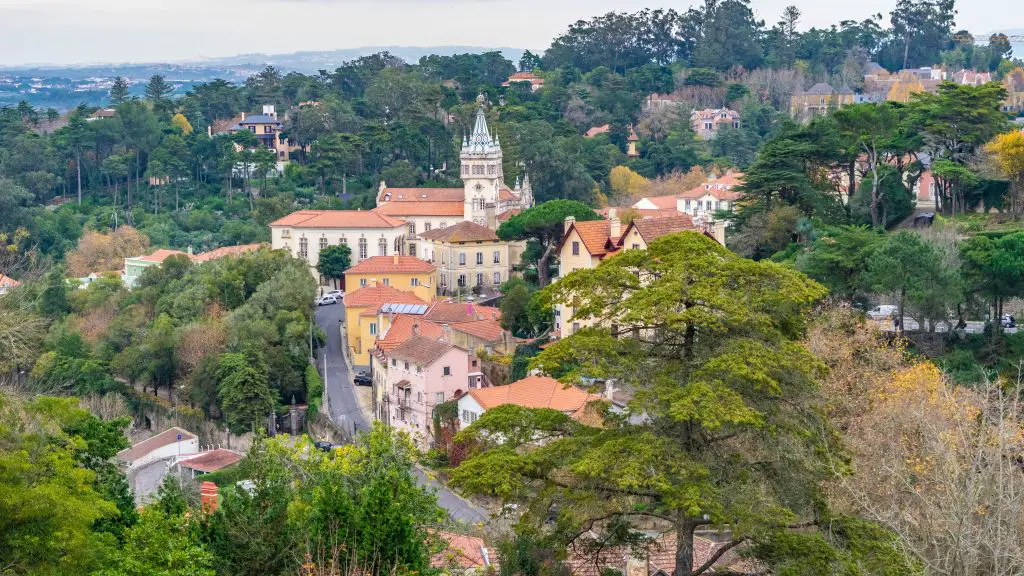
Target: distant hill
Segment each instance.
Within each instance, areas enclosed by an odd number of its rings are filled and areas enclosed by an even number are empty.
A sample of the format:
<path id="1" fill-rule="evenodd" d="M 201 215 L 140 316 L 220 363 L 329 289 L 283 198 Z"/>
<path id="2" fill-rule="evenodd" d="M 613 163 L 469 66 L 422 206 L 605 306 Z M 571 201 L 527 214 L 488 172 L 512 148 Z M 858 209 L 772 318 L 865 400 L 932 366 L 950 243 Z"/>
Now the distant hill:
<path id="1" fill-rule="evenodd" d="M 119 75 L 132 79 L 144 79 L 156 74 L 161 74 L 171 80 L 200 82 L 222 77 L 230 81 L 241 81 L 270 64 L 285 73 L 294 71 L 313 75 L 323 68 L 332 71 L 344 62 L 383 51 L 387 51 L 411 63 L 415 63 L 423 56 L 434 54 L 445 55 L 499 51 L 511 61 L 518 62 L 524 52 L 523 48 L 464 46 L 410 47 L 396 46 L 378 46 L 324 51 L 306 51 L 284 54 L 247 54 L 182 62 L 162 63 L 74 65 L 68 66 L 16 66 L 0 67 L 0 76 L 12 77 L 63 78 L 74 80 L 93 78 L 108 78 Z"/>

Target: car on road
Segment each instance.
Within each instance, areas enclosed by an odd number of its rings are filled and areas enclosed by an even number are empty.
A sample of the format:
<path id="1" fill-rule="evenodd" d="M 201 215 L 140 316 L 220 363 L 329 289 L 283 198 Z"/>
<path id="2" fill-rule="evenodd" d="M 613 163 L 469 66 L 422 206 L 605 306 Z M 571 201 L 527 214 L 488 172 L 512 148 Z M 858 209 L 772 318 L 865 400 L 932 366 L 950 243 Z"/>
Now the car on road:
<path id="1" fill-rule="evenodd" d="M 874 320 L 878 320 L 890 318 L 898 312 L 898 307 L 894 305 L 880 305 L 868 311 L 867 316 Z"/>
<path id="2" fill-rule="evenodd" d="M 1014 316 L 1009 314 L 1004 314 L 1001 318 L 1000 323 L 1003 328 L 1016 328 L 1016 321 Z"/>
<path id="3" fill-rule="evenodd" d="M 372 378 L 366 371 L 361 371 L 355 375 L 353 379 L 354 384 L 358 386 L 372 386 Z"/>
<path id="4" fill-rule="evenodd" d="M 330 290 L 323 295 L 328 296 L 334 296 L 339 299 L 343 298 L 344 296 L 344 291 L 340 290 Z"/>
<path id="5" fill-rule="evenodd" d="M 323 451 L 328 452 L 336 446 L 332 443 L 327 441 L 318 441 L 314 443 L 315 448 Z"/>
<path id="6" fill-rule="evenodd" d="M 322 306 L 326 305 L 337 304 L 339 301 L 339 297 L 332 295 L 326 295 L 322 297 L 317 301 L 318 306 Z"/>

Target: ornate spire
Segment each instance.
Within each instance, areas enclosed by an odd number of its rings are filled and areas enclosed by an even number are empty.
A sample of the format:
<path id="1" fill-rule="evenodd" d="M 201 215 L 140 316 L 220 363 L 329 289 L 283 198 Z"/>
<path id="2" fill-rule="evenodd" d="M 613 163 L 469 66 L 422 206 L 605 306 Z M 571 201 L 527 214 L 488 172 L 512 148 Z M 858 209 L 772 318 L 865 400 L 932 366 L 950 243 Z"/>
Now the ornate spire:
<path id="1" fill-rule="evenodd" d="M 479 106 L 473 131 L 467 142 L 464 142 L 462 153 L 467 154 L 492 154 L 500 151 L 500 144 L 497 139 L 490 134 L 487 124 L 484 103 L 485 100 L 482 94 L 477 99 Z"/>

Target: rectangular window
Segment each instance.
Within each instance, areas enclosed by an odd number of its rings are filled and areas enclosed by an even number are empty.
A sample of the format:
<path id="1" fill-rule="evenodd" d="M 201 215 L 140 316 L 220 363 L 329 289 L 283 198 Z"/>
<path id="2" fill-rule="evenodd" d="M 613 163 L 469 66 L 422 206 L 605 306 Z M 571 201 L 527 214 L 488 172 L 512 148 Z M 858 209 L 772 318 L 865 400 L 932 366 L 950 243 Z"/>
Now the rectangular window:
<path id="1" fill-rule="evenodd" d="M 580 329 L 580 324 L 578 323 L 573 323 L 573 331 L 574 333 L 579 331 Z"/>
<path id="2" fill-rule="evenodd" d="M 414 257 L 417 255 L 416 250 L 416 246 L 414 243 L 410 243 L 408 247 L 409 251 L 409 255 Z"/>
<path id="3" fill-rule="evenodd" d="M 635 244 L 632 244 L 632 249 L 639 249 L 640 247 L 641 246 L 637 243 L 633 243 Z"/>
<path id="4" fill-rule="evenodd" d="M 386 277 L 382 279 L 382 282 L 384 286 L 388 286 L 390 285 L 390 281 L 389 278 Z"/>
<path id="5" fill-rule="evenodd" d="M 301 238 L 300 241 L 299 254 L 301 258 L 306 259 L 308 256 L 308 240 L 305 238 Z"/>
<path id="6" fill-rule="evenodd" d="M 422 373 L 422 366 L 418 365 L 416 365 L 416 372 L 419 373 L 417 374 Z"/>
<path id="7" fill-rule="evenodd" d="M 496 264 L 500 264 L 500 259 L 501 261 L 500 255 L 500 251 L 493 251 L 493 263 Z"/>
<path id="8" fill-rule="evenodd" d="M 459 256 L 459 265 L 461 266 L 465 266 L 466 264 L 466 254 L 464 253 L 460 253 Z"/>
<path id="9" fill-rule="evenodd" d="M 684 209 L 689 210 L 691 207 L 691 201 L 689 200 L 685 200 L 684 203 Z"/>
<path id="10" fill-rule="evenodd" d="M 481 252 L 477 252 L 476 255 L 476 264 L 478 265 L 482 265 L 483 263 L 483 253 Z"/>
<path id="11" fill-rule="evenodd" d="M 368 282 L 366 278 L 361 278 L 359 282 L 360 282 L 360 287 L 366 287 Z"/>
<path id="12" fill-rule="evenodd" d="M 501 284 L 501 276 L 500 272 L 495 272 L 493 273 L 493 277 L 494 285 L 496 286 Z"/>
<path id="13" fill-rule="evenodd" d="M 575 241 L 572 244 L 572 255 L 576 256 L 580 254 L 580 243 Z"/>
<path id="14" fill-rule="evenodd" d="M 478 286 L 482 286 L 484 277 L 483 273 L 477 273 L 476 278 L 476 285 Z"/>
<path id="15" fill-rule="evenodd" d="M 458 286 L 462 287 L 466 286 L 466 278 L 465 274 L 460 274 L 458 277 Z"/>
<path id="16" fill-rule="evenodd" d="M 444 402 L 445 395 L 444 392 L 437 392 L 435 395 L 435 403 L 439 404 Z"/>
<path id="17" fill-rule="evenodd" d="M 391 366 L 394 367 L 397 365 L 397 360 L 393 358 L 391 360 Z"/>
<path id="18" fill-rule="evenodd" d="M 445 366 L 444 368 L 443 366 L 443 375 L 446 376 L 450 376 L 451 374 L 451 369 L 449 366 Z"/>
<path id="19" fill-rule="evenodd" d="M 423 401 L 422 391 L 418 391 L 417 394 L 417 401 L 418 403 L 422 403 Z"/>
<path id="20" fill-rule="evenodd" d="M 411 286 L 416 287 L 420 285 L 419 280 L 418 278 L 414 277 L 410 280 Z"/>
<path id="21" fill-rule="evenodd" d="M 432 227 L 432 225 L 430 222 L 426 222 L 424 225 L 424 230 L 427 232 L 431 231 Z"/>
<path id="22" fill-rule="evenodd" d="M 442 273 L 441 278 L 441 286 L 443 287 L 447 287 L 448 283 L 448 278 L 446 273 Z"/>
<path id="23" fill-rule="evenodd" d="M 475 368 L 476 366 L 477 368 L 478 361 L 476 360 L 472 360 L 471 362 L 471 366 Z"/>
<path id="24" fill-rule="evenodd" d="M 371 335 L 376 335 L 377 333 L 377 324 L 375 323 L 370 323 L 369 326 L 369 331 Z"/>
<path id="25" fill-rule="evenodd" d="M 408 371 L 410 366 L 408 361 L 405 361 L 404 364 L 404 368 L 407 372 Z"/>

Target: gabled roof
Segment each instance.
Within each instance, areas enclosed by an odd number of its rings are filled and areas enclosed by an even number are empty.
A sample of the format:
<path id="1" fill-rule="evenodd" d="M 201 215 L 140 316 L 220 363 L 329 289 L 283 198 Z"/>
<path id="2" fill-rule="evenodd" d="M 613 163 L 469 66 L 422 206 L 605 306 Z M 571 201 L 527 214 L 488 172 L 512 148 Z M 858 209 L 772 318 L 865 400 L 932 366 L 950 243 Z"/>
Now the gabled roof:
<path id="1" fill-rule="evenodd" d="M 346 210 L 300 210 L 270 223 L 270 227 L 319 228 L 395 228 L 407 225 L 404 221 L 372 211 Z"/>
<path id="2" fill-rule="evenodd" d="M 431 558 L 431 568 L 447 568 L 456 567 L 464 569 L 476 568 L 481 569 L 491 566 L 497 566 L 497 551 L 487 547 L 483 539 L 449 532 L 437 532 L 438 536 L 446 542 L 447 548 L 439 552 Z"/>
<path id="3" fill-rule="evenodd" d="M 371 212 L 389 216 L 440 216 L 463 217 L 465 212 L 463 200 L 455 202 L 424 201 L 420 202 L 389 202 L 374 208 Z"/>
<path id="4" fill-rule="evenodd" d="M 476 321 L 462 322 L 449 325 L 451 330 L 464 333 L 481 339 L 490 342 L 500 342 L 503 338 L 505 331 L 497 320 L 490 319 L 485 319 Z"/>
<path id="5" fill-rule="evenodd" d="M 281 124 L 280 120 L 272 116 L 263 114 L 254 114 L 252 115 L 248 115 L 237 124 L 241 125 L 262 124 Z"/>
<path id="6" fill-rule="evenodd" d="M 519 200 L 520 196 L 518 195 L 512 190 L 506 186 L 503 186 L 499 191 L 498 197 L 499 201 L 512 201 Z"/>
<path id="7" fill-rule="evenodd" d="M 416 326 L 417 334 L 437 340 L 443 335 L 443 330 L 440 325 L 426 320 L 419 315 L 398 314 L 392 320 L 384 335 L 376 343 L 377 348 L 384 352 L 389 352 L 413 336 L 413 327 Z"/>
<path id="8" fill-rule="evenodd" d="M 717 178 L 710 178 L 703 184 L 680 194 L 680 197 L 684 199 L 695 199 L 700 198 L 706 195 L 710 195 L 719 200 L 733 201 L 741 197 L 743 194 L 733 189 L 743 184 L 743 173 L 731 172 Z"/>
<path id="9" fill-rule="evenodd" d="M 500 321 L 501 315 L 500 309 L 494 307 L 475 305 L 471 303 L 458 303 L 439 301 L 435 301 L 424 316 L 428 320 L 442 324 L 452 324 L 487 319 Z"/>
<path id="10" fill-rule="evenodd" d="M 398 304 L 427 304 L 412 293 L 399 290 L 390 286 L 379 284 L 375 286 L 367 286 L 345 295 L 343 300 L 346 307 L 369 307 L 378 308 L 385 303 Z"/>
<path id="11" fill-rule="evenodd" d="M 677 216 L 657 218 L 652 218 L 636 219 L 632 221 L 623 234 L 622 238 L 625 239 L 632 229 L 636 229 L 647 244 L 649 244 L 658 238 L 686 230 L 696 230 L 691 216 L 684 214 L 678 214 Z M 623 245 L 620 239 L 619 246 Z"/>
<path id="12" fill-rule="evenodd" d="M 422 238 L 437 241 L 455 243 L 464 242 L 487 241 L 497 241 L 498 237 L 493 230 L 470 221 L 461 221 L 458 224 L 444 228 L 437 228 L 418 234 Z"/>
<path id="13" fill-rule="evenodd" d="M 430 365 L 449 351 L 456 348 L 450 344 L 421 335 L 411 336 L 388 353 L 388 357 L 413 363 L 424 367 Z"/>
<path id="14" fill-rule="evenodd" d="M 476 389 L 472 389 L 468 392 L 485 411 L 504 404 L 513 404 L 527 408 L 548 408 L 567 413 L 574 413 L 591 401 L 602 400 L 601 396 L 591 394 L 571 386 L 567 387 L 562 383 L 552 378 L 544 376 L 531 376 L 504 386 Z"/>
<path id="15" fill-rule="evenodd" d="M 345 274 L 399 274 L 430 273 L 437 269 L 431 263 L 413 256 L 406 256 L 394 255 L 392 256 L 373 256 L 362 261 L 346 270 Z"/>
<path id="16" fill-rule="evenodd" d="M 0 288 L 13 288 L 21 285 L 22 283 L 1 273 L 0 274 Z"/>
<path id="17" fill-rule="evenodd" d="M 605 124 L 600 126 L 595 126 L 587 130 L 584 136 L 587 138 L 591 138 L 596 136 L 600 134 L 608 133 L 610 130 L 610 124 Z"/>
<path id="18" fill-rule="evenodd" d="M 636 208 L 645 201 L 655 206 L 655 209 L 664 210 L 669 210 L 667 209 L 676 210 L 678 195 L 666 195 L 664 196 L 646 197 L 641 199 L 632 206 Z"/>
<path id="19" fill-rule="evenodd" d="M 378 194 L 377 201 L 378 205 L 389 202 L 463 202 L 465 197 L 465 190 L 461 188 L 394 188 L 384 187 Z"/>
<path id="20" fill-rule="evenodd" d="M 215 472 L 238 462 L 243 458 L 241 454 L 233 451 L 221 448 L 217 448 L 184 460 L 179 462 L 180 466 L 205 473 Z"/>
<path id="21" fill-rule="evenodd" d="M 176 436 L 181 435 L 181 441 L 185 441 L 195 439 L 195 435 L 179 427 L 172 427 L 162 432 L 117 453 L 117 457 L 124 461 L 131 462 L 139 459 L 153 451 L 166 446 L 179 442 Z"/>
<path id="22" fill-rule="evenodd" d="M 149 255 L 141 256 L 132 258 L 132 259 L 144 261 L 146 262 L 161 263 L 168 258 L 172 256 L 189 256 L 185 253 L 177 250 L 159 249 Z"/>
<path id="23" fill-rule="evenodd" d="M 834 94 L 835 90 L 832 86 L 824 82 L 820 82 L 815 84 L 802 93 L 804 94 L 811 95 L 829 95 Z"/>
<path id="24" fill-rule="evenodd" d="M 577 232 L 591 256 L 598 257 L 605 255 L 609 251 L 605 248 L 610 236 L 610 222 L 607 220 L 594 220 L 592 221 L 577 221 L 573 223 L 571 227 L 565 234 L 563 238 L 563 244 L 573 230 Z"/>

